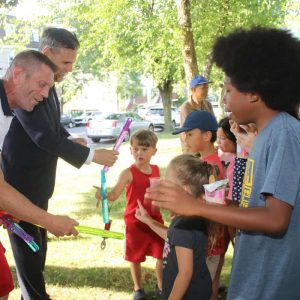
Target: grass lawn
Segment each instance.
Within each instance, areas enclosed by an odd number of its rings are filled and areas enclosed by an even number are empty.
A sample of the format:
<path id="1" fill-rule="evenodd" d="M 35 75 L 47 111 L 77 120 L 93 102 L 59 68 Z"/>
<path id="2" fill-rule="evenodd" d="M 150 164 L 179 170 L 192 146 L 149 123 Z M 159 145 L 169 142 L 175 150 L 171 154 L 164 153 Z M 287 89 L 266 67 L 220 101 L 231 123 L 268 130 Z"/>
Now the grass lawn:
<path id="1" fill-rule="evenodd" d="M 48 253 L 45 274 L 48 292 L 53 299 L 64 299 L 71 300 L 76 299 L 123 300 L 132 299 L 132 285 L 129 266 L 123 259 L 123 241 L 108 239 L 104 251 L 100 247 L 102 238 L 82 234 L 77 237 L 56 238 L 49 233 Z M 99 185 L 100 179 L 100 167 L 94 164 L 77 169 L 59 159 L 55 192 L 50 202 L 49 211 L 58 214 L 67 214 L 78 220 L 81 225 L 103 228 L 102 218 L 99 214 L 99 210 L 95 208 L 96 202 L 92 185 Z M 152 162 L 160 166 L 163 174 L 170 159 L 181 153 L 179 138 L 163 133 L 159 133 L 158 151 Z M 108 188 L 114 185 L 120 172 L 132 163 L 128 142 L 121 147 L 119 161 L 110 170 L 107 175 L 107 184 Z M 124 232 L 123 213 L 125 202 L 124 193 L 119 200 L 112 205 L 110 216 L 112 220 L 111 231 Z M 145 291 L 149 293 L 154 290 L 155 284 L 154 267 L 156 262 L 149 257 L 143 265 L 143 277 L 145 284 Z M 11 294 L 9 300 L 20 299 L 20 291 L 17 285 L 14 263 L 6 233 L 1 228 L 0 237 L 7 250 L 6 254 L 13 273 L 16 285 L 16 289 Z M 228 250 L 222 274 L 222 282 L 228 284 L 231 266 L 232 249 Z M 168 224 L 167 213 L 163 213 Z"/>

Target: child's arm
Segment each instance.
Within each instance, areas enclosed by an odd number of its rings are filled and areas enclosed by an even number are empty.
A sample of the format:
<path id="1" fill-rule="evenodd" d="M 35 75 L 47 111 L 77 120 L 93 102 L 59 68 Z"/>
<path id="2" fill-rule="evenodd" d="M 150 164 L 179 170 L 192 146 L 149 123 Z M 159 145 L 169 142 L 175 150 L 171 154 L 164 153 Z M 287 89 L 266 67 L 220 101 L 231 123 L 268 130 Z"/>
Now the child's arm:
<path id="1" fill-rule="evenodd" d="M 142 205 L 139 200 L 138 203 L 138 207 L 136 210 L 135 217 L 139 220 L 147 225 L 157 234 L 162 238 L 165 240 L 166 240 L 167 236 L 167 227 L 164 225 L 155 220 L 149 215 L 147 211 Z"/>
<path id="2" fill-rule="evenodd" d="M 231 206 L 222 206 L 212 205 L 197 201 L 195 201 L 196 199 L 175 183 L 165 180 L 161 181 L 159 186 L 147 190 L 145 196 L 146 197 L 153 200 L 155 205 L 172 211 L 177 214 L 188 216 L 199 216 L 217 222 L 221 224 L 238 228 L 242 230 L 255 231 L 270 234 L 282 234 L 287 228 L 289 224 L 292 211 L 292 206 L 271 196 L 266 196 L 266 207 L 259 207 L 243 208 Z"/>
<path id="3" fill-rule="evenodd" d="M 170 295 L 168 299 L 169 300 L 178 300 L 182 299 L 188 288 L 190 284 L 192 278 L 193 272 L 193 250 L 179 246 L 175 246 L 175 250 L 177 258 L 178 266 L 178 273 L 175 279 L 173 287 Z"/>
<path id="4" fill-rule="evenodd" d="M 122 171 L 118 179 L 117 183 L 111 191 L 107 193 L 107 199 L 110 201 L 114 201 L 118 199 L 124 189 L 126 185 L 127 184 L 131 183 L 132 179 L 132 175 L 129 169 L 124 169 L 126 170 Z M 101 189 L 98 187 L 94 186 L 97 190 L 95 194 L 95 197 L 98 201 L 97 207 L 99 205 L 101 200 L 102 200 L 101 193 Z"/>
<path id="5" fill-rule="evenodd" d="M 118 179 L 117 183 L 111 191 L 107 193 L 107 198 L 109 201 L 113 201 L 117 200 L 120 196 L 126 185 L 132 182 L 132 174 L 130 170 L 128 168 L 121 172 L 121 173 Z"/>

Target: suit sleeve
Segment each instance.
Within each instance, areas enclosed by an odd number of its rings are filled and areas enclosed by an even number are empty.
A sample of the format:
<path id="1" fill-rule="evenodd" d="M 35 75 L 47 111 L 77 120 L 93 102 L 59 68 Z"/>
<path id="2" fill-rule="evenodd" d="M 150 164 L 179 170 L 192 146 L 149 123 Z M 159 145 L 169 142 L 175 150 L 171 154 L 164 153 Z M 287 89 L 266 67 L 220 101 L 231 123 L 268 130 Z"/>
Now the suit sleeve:
<path id="1" fill-rule="evenodd" d="M 52 100 L 48 98 L 36 106 L 32 112 L 27 112 L 21 109 L 16 109 L 15 112 L 16 116 L 29 137 L 36 146 L 54 156 L 60 157 L 69 163 L 78 168 L 82 166 L 86 160 L 90 151 L 88 147 L 75 143 L 68 139 L 69 133 L 61 126 L 57 111 L 53 111 L 51 107 L 47 102 Z"/>
<path id="2" fill-rule="evenodd" d="M 65 127 L 60 124 L 60 130 L 61 134 L 67 137 L 71 136 L 69 132 L 64 128 Z"/>

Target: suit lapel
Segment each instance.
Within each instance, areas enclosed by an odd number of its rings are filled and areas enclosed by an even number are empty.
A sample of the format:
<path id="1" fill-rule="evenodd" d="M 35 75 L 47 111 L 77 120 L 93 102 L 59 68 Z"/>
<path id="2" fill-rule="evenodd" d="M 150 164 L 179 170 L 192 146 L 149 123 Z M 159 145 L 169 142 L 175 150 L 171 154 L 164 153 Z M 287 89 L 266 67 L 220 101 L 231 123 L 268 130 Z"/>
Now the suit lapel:
<path id="1" fill-rule="evenodd" d="M 56 92 L 55 87 L 54 87 L 50 89 L 49 94 L 48 101 L 49 99 L 50 105 L 51 107 L 57 120 L 60 120 L 60 105 L 58 97 Z"/>
<path id="2" fill-rule="evenodd" d="M 60 111 L 58 98 L 54 87 L 49 90 L 48 100 L 47 100 L 50 111 L 51 111 L 49 117 L 54 121 L 52 121 L 55 128 L 58 128 L 60 124 Z"/>
<path id="3" fill-rule="evenodd" d="M 56 106 L 57 111 L 59 116 L 60 116 L 60 104 L 57 94 L 55 87 L 53 87 L 53 91 L 54 99 Z"/>

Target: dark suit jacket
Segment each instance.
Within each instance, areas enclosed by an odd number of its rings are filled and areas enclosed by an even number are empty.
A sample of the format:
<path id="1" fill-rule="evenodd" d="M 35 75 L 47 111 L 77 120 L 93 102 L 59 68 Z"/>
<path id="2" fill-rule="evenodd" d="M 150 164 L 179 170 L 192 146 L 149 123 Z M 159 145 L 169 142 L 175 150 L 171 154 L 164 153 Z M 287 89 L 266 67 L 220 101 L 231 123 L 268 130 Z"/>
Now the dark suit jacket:
<path id="1" fill-rule="evenodd" d="M 77 168 L 80 168 L 87 158 L 89 153 L 89 148 L 83 146 L 75 143 L 68 139 L 69 134 L 60 123 L 60 113 L 59 102 L 54 87 L 49 91 L 49 97 L 45 100 L 36 106 L 32 112 L 27 112 L 20 109 L 15 110 L 16 117 L 13 120 L 9 131 L 5 138 L 2 153 L 3 172 L 6 180 L 13 186 L 37 205 L 42 208 L 47 209 L 48 205 L 48 199 L 52 196 L 55 183 L 57 160 L 60 157 Z"/>

